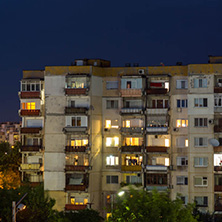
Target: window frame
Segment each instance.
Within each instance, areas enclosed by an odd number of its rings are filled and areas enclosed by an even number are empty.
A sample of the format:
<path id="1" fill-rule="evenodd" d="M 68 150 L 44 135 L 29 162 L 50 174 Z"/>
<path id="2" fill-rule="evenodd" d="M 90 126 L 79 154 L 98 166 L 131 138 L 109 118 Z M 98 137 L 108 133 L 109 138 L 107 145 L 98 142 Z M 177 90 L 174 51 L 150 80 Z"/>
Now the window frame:
<path id="1" fill-rule="evenodd" d="M 119 184 L 119 176 L 117 175 L 106 175 L 106 184 Z M 117 178 L 117 182 L 115 181 Z"/>

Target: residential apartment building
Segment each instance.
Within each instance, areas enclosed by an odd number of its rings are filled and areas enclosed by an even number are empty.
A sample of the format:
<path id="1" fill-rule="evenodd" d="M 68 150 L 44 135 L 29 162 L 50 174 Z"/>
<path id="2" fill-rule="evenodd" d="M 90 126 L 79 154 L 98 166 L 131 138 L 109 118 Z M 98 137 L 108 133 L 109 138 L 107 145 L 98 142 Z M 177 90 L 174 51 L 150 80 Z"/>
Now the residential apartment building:
<path id="1" fill-rule="evenodd" d="M 99 210 L 103 216 L 111 212 L 115 196 L 118 191 L 127 189 L 127 185 L 132 184 L 149 192 L 155 188 L 160 191 L 168 191 L 173 200 L 179 192 L 184 203 L 196 201 L 201 210 L 214 212 L 216 214 L 222 212 L 222 111 L 222 61 L 220 57 L 211 57 L 208 64 L 165 66 L 131 67 L 111 67 L 109 61 L 98 59 L 89 59 L 77 60 L 70 66 L 46 66 L 43 71 L 24 71 L 20 91 L 22 126 L 21 130 L 22 140 L 22 163 L 20 168 L 24 180 L 28 180 L 32 183 L 44 182 L 44 187 L 48 192 L 50 196 L 56 199 L 56 209 L 61 210 L 77 210 L 89 207 Z"/>

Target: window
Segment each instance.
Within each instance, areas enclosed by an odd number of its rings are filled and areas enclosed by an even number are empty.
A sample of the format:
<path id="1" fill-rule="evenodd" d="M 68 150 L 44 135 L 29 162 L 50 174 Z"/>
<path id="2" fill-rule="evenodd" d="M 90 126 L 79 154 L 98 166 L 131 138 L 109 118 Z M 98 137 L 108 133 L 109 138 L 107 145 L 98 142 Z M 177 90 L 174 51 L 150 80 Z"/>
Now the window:
<path id="1" fill-rule="evenodd" d="M 197 197 L 198 196 L 194 197 L 194 201 L 195 201 L 197 206 L 202 207 L 207 207 L 208 205 L 208 197 L 206 196 L 201 196 Z"/>
<path id="2" fill-rule="evenodd" d="M 126 176 L 126 183 L 129 184 L 141 184 L 142 182 L 142 177 L 141 176 L 129 175 L 130 176 Z"/>
<path id="3" fill-rule="evenodd" d="M 183 204 L 187 205 L 188 201 L 188 196 L 182 196 L 180 197 L 183 202 Z"/>
<path id="4" fill-rule="evenodd" d="M 21 91 L 40 91 L 40 82 L 30 82 L 22 81 L 21 84 Z"/>
<path id="5" fill-rule="evenodd" d="M 106 147 L 118 147 L 119 143 L 119 138 L 117 137 L 107 137 L 106 140 Z"/>
<path id="6" fill-rule="evenodd" d="M 176 178 L 177 182 L 177 185 L 188 185 L 188 177 L 184 176 L 177 176 Z"/>
<path id="7" fill-rule="evenodd" d="M 66 126 L 71 127 L 69 126 L 76 127 L 87 127 L 87 118 L 89 117 L 85 116 L 67 116 L 66 119 Z"/>
<path id="8" fill-rule="evenodd" d="M 214 97 L 214 101 L 215 107 L 222 107 L 222 96 L 216 95 Z"/>
<path id="9" fill-rule="evenodd" d="M 162 99 L 158 100 L 152 100 L 152 108 L 168 108 L 168 100 L 162 100 L 164 99 L 160 100 Z"/>
<path id="10" fill-rule="evenodd" d="M 188 166 L 188 158 L 186 157 L 177 157 L 177 166 Z"/>
<path id="11" fill-rule="evenodd" d="M 72 126 L 75 127 L 81 127 L 81 117 L 72 117 Z"/>
<path id="12" fill-rule="evenodd" d="M 178 137 L 176 140 L 177 147 L 183 147 L 181 148 L 185 147 L 188 147 L 188 139 L 185 137 Z"/>
<path id="13" fill-rule="evenodd" d="M 207 120 L 209 119 L 205 118 L 194 118 L 194 126 L 197 127 L 207 127 L 208 125 Z"/>
<path id="14" fill-rule="evenodd" d="M 207 145 L 207 137 L 195 137 L 194 140 L 194 146 L 197 147 L 206 147 Z"/>
<path id="15" fill-rule="evenodd" d="M 88 203 L 88 199 L 87 198 L 79 197 L 70 197 L 70 202 L 71 204 L 80 205 L 84 205 L 82 204 L 86 205 Z"/>
<path id="16" fill-rule="evenodd" d="M 147 174 L 147 185 L 167 185 L 167 174 Z"/>
<path id="17" fill-rule="evenodd" d="M 35 110 L 36 108 L 36 103 L 34 102 L 30 102 L 26 103 L 22 103 L 22 109 L 25 110 Z"/>
<path id="18" fill-rule="evenodd" d="M 105 120 L 105 128 L 109 128 L 107 129 L 114 128 L 118 128 L 119 127 L 118 122 L 118 120 Z"/>
<path id="19" fill-rule="evenodd" d="M 124 145 L 127 146 L 137 146 L 142 145 L 142 138 L 134 137 L 130 137 L 132 138 L 125 138 L 124 141 Z"/>
<path id="20" fill-rule="evenodd" d="M 176 123 L 176 127 L 180 128 L 181 127 L 187 127 L 188 125 L 188 120 L 186 119 L 177 119 Z"/>
<path id="21" fill-rule="evenodd" d="M 208 105 L 208 99 L 206 98 L 195 98 L 194 101 L 194 107 L 207 107 Z"/>
<path id="22" fill-rule="evenodd" d="M 109 184 L 118 184 L 118 176 L 113 176 L 109 175 L 107 176 L 106 177 L 106 183 Z"/>
<path id="23" fill-rule="evenodd" d="M 109 109 L 117 109 L 118 107 L 118 100 L 107 100 L 106 103 L 106 108 Z"/>
<path id="24" fill-rule="evenodd" d="M 107 156 L 106 159 L 106 165 L 109 166 L 118 166 L 119 164 L 119 160 L 117 156 L 115 156 L 109 155 L 111 156 Z"/>
<path id="25" fill-rule="evenodd" d="M 70 143 L 68 143 L 68 145 L 71 144 L 70 145 L 74 147 L 79 146 L 84 146 L 88 145 L 88 139 L 81 139 L 83 140 L 79 139 L 72 139 L 71 138 Z"/>
<path id="26" fill-rule="evenodd" d="M 207 79 L 200 78 L 198 79 L 194 79 L 194 88 L 207 88 Z"/>
<path id="27" fill-rule="evenodd" d="M 177 108 L 187 108 L 188 107 L 188 103 L 187 99 L 182 99 L 184 100 L 178 99 L 177 102 Z"/>
<path id="28" fill-rule="evenodd" d="M 88 84 L 87 83 L 87 77 L 67 77 L 66 81 L 67 83 L 67 88 L 74 88 L 72 89 L 81 88 L 87 88 Z"/>
<path id="29" fill-rule="evenodd" d="M 118 81 L 106 81 L 106 88 L 107 90 L 118 89 Z"/>
<path id="30" fill-rule="evenodd" d="M 194 186 L 207 186 L 208 184 L 207 177 L 194 177 Z"/>
<path id="31" fill-rule="evenodd" d="M 208 157 L 194 157 L 194 167 L 207 167 L 208 165 Z"/>
<path id="32" fill-rule="evenodd" d="M 187 89 L 188 87 L 188 81 L 186 80 L 177 80 L 176 83 L 176 88 L 179 89 Z"/>

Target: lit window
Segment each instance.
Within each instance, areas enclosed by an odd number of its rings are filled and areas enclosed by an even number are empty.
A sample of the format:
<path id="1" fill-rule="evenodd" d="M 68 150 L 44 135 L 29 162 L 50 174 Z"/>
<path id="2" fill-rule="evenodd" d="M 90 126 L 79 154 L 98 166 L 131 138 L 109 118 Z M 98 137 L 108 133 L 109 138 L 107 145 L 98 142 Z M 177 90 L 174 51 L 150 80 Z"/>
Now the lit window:
<path id="1" fill-rule="evenodd" d="M 188 139 L 185 139 L 185 147 L 188 147 Z"/>
<path id="2" fill-rule="evenodd" d="M 70 198 L 70 202 L 71 204 L 80 205 L 86 205 L 88 203 L 88 199 L 87 198 L 79 197 L 72 197 Z"/>
<path id="3" fill-rule="evenodd" d="M 125 145 L 128 146 L 139 146 L 140 143 L 138 142 L 140 142 L 139 139 L 139 138 L 134 137 L 132 138 L 125 138 Z"/>
<path id="4" fill-rule="evenodd" d="M 70 143 L 71 146 L 84 146 L 88 144 L 88 140 L 86 139 L 82 140 L 71 140 Z"/>
<path id="5" fill-rule="evenodd" d="M 126 127 L 129 128 L 130 126 L 130 120 L 126 120 Z"/>
<path id="6" fill-rule="evenodd" d="M 105 124 L 105 128 L 111 128 L 111 120 L 106 120 Z"/>
<path id="7" fill-rule="evenodd" d="M 110 155 L 112 156 L 107 156 L 106 159 L 106 165 L 109 166 L 115 166 L 119 165 L 118 158 L 119 157 L 114 156 Z"/>
<path id="8" fill-rule="evenodd" d="M 119 138 L 117 137 L 107 137 L 106 140 L 106 146 L 109 147 L 117 147 L 119 144 Z"/>
<path id="9" fill-rule="evenodd" d="M 169 139 L 165 139 L 165 146 L 168 147 L 170 146 L 170 142 Z"/>
<path id="10" fill-rule="evenodd" d="M 188 125 L 188 120 L 184 119 L 177 119 L 176 123 L 176 127 L 180 127 L 178 128 L 183 127 L 187 127 Z"/>

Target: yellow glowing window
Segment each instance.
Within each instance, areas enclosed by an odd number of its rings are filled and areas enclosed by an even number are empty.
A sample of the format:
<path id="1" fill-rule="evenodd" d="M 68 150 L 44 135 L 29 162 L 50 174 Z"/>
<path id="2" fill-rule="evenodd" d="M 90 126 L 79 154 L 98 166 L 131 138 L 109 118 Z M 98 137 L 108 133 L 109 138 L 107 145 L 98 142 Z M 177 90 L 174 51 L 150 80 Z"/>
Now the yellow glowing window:
<path id="1" fill-rule="evenodd" d="M 114 146 L 118 146 L 119 144 L 119 138 L 118 137 L 114 137 Z"/>
<path id="2" fill-rule="evenodd" d="M 34 110 L 35 110 L 35 102 L 31 102 L 31 109 Z"/>
<path id="3" fill-rule="evenodd" d="M 27 108 L 26 107 L 25 105 L 27 104 L 23 103 L 22 104 L 22 108 L 23 110 Z"/>
<path id="4" fill-rule="evenodd" d="M 126 120 L 126 126 L 127 128 L 130 127 L 130 121 L 128 120 Z"/>
<path id="5" fill-rule="evenodd" d="M 112 142 L 112 138 L 108 137 L 107 139 L 106 137 L 106 146 L 109 146 L 107 147 L 111 146 Z"/>
<path id="6" fill-rule="evenodd" d="M 185 147 L 188 147 L 188 139 L 186 139 L 185 142 Z"/>
<path id="7" fill-rule="evenodd" d="M 86 140 L 82 140 L 82 142 L 84 146 L 88 144 L 88 140 L 84 139 Z"/>
<path id="8" fill-rule="evenodd" d="M 105 128 L 111 128 L 111 120 L 106 120 L 105 124 Z"/>
<path id="9" fill-rule="evenodd" d="M 165 158 L 165 166 L 169 166 L 169 158 Z"/>
<path id="10" fill-rule="evenodd" d="M 177 119 L 176 126 L 177 127 L 187 127 L 188 125 L 188 120 L 184 119 Z"/>
<path id="11" fill-rule="evenodd" d="M 170 142 L 169 139 L 165 139 L 165 146 L 168 147 L 170 146 Z"/>
<path id="12" fill-rule="evenodd" d="M 85 206 L 88 202 L 88 199 L 85 198 L 84 201 Z"/>
<path id="13" fill-rule="evenodd" d="M 119 145 L 119 138 L 117 137 L 111 138 L 113 137 L 107 137 L 106 140 L 106 146 L 109 147 L 114 146 L 115 147 Z"/>
<path id="14" fill-rule="evenodd" d="M 138 146 L 139 144 L 139 138 L 126 138 L 126 143 L 129 147 L 129 145 L 134 146 Z"/>
<path id="15" fill-rule="evenodd" d="M 76 144 L 76 146 L 81 146 L 81 140 L 75 140 Z"/>
<path id="16" fill-rule="evenodd" d="M 75 204 L 75 198 L 71 197 L 70 200 L 70 202 L 71 204 Z"/>
<path id="17" fill-rule="evenodd" d="M 31 103 L 26 103 L 26 109 L 29 110 L 31 109 Z"/>
<path id="18" fill-rule="evenodd" d="M 181 127 L 181 120 L 178 119 L 176 125 L 177 127 Z"/>

